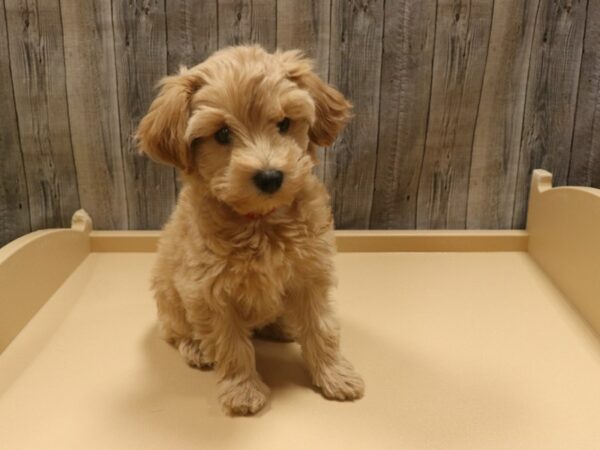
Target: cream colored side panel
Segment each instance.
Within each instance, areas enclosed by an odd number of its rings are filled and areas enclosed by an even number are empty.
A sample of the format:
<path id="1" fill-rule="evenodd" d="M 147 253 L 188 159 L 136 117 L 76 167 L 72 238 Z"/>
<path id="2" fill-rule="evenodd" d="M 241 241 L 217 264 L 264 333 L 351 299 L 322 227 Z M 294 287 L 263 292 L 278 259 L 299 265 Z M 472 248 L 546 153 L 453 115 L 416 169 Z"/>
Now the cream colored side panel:
<path id="1" fill-rule="evenodd" d="M 51 296 L 89 253 L 90 249 L 89 236 L 91 221 L 85 212 L 81 211 L 74 215 L 72 229 L 41 230 L 22 237 L 0 249 L 0 354 L 30 319 Z"/>
<path id="2" fill-rule="evenodd" d="M 533 175 L 529 207 L 527 229 L 529 233 L 529 252 L 536 262 L 553 280 L 572 302 L 597 332 L 600 333 L 600 190 L 580 187 L 568 187 L 552 188 L 552 174 L 542 170 L 536 170 Z"/>

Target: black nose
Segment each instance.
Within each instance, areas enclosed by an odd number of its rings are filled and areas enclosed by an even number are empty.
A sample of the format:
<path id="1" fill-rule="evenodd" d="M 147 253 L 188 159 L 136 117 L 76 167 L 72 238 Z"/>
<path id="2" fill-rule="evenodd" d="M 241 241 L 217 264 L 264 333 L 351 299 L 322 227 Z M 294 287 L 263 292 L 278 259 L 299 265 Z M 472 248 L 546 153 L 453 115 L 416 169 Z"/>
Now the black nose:
<path id="1" fill-rule="evenodd" d="M 275 170 L 258 171 L 253 178 L 254 183 L 262 192 L 266 193 L 271 194 L 275 192 L 281 187 L 283 180 L 284 176 L 282 171 Z"/>

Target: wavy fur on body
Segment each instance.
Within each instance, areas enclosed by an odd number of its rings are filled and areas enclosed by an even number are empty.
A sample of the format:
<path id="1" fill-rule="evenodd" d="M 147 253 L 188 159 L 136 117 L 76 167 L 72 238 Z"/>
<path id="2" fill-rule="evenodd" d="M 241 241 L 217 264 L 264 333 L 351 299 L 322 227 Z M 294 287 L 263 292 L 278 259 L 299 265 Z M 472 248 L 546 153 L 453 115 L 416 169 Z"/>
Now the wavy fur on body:
<path id="1" fill-rule="evenodd" d="M 329 146 L 349 119 L 351 106 L 340 93 L 319 79 L 312 71 L 310 62 L 296 51 L 267 54 L 260 46 L 222 49 L 200 65 L 162 80 L 160 93 L 141 122 L 136 135 L 142 150 L 155 160 L 180 168 L 184 184 L 176 208 L 162 233 L 152 280 L 163 337 L 178 349 L 190 365 L 216 368 L 219 380 L 219 399 L 224 409 L 230 414 L 252 414 L 265 404 L 269 392 L 256 370 L 251 333 L 262 327 L 287 333 L 299 342 L 314 383 L 329 399 L 348 400 L 362 397 L 365 384 L 339 352 L 339 330 L 328 293 L 335 282 L 333 260 L 335 249 L 332 217 L 326 188 L 312 173 L 317 145 Z M 260 170 L 280 170 L 284 175 L 282 186 L 273 194 L 262 193 L 253 182 L 254 175 Z M 230 130 L 231 142 L 220 143 L 213 135 L 225 126 Z M 277 126 L 285 117 L 290 119 L 290 128 L 282 132 Z"/>

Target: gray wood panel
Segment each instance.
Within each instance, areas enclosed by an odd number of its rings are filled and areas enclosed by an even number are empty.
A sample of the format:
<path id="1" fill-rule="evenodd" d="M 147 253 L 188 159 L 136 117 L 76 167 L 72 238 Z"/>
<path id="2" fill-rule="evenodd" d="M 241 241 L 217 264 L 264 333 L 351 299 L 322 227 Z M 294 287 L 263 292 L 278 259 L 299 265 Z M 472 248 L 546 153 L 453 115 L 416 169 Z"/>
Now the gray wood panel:
<path id="1" fill-rule="evenodd" d="M 274 51 L 277 44 L 277 0 L 220 0 L 218 4 L 218 39 L 219 47 L 252 43 L 260 44 L 269 51 Z"/>
<path id="2" fill-rule="evenodd" d="M 586 0 L 559 1 L 551 0 L 541 0 L 533 41 L 527 90 L 515 204 L 513 216 L 513 227 L 522 229 L 525 225 L 526 212 L 531 174 L 534 168 L 542 168 L 552 172 L 555 184 L 566 185 L 569 168 L 572 136 L 583 43 L 587 4 Z"/>
<path id="3" fill-rule="evenodd" d="M 432 76 L 433 50 L 436 16 L 436 2 L 432 0 L 418 2 L 403 0 L 385 3 L 385 21 L 381 83 L 381 95 L 377 165 L 373 195 L 373 208 L 370 220 L 370 228 L 416 228 L 417 193 L 425 143 Z"/>
<path id="4" fill-rule="evenodd" d="M 0 0 L 0 111 L 2 111 L 2 120 L 0 120 L 0 247 L 23 234 L 31 231 L 27 186 L 20 144 L 15 103 L 12 87 L 11 70 L 9 55 L 7 26 L 5 15 L 4 1 Z"/>
<path id="5" fill-rule="evenodd" d="M 515 195 L 527 80 L 532 42 L 539 1 L 505 0 L 495 2 L 488 54 L 481 97 L 474 138 L 468 193 L 467 228 L 502 229 L 511 228 Z"/>
<path id="6" fill-rule="evenodd" d="M 553 172 L 557 184 L 578 184 L 600 187 L 600 44 L 600 2 L 589 0 L 205 0 L 0 0 L 0 172 L 0 244 L 39 226 L 68 226 L 71 213 L 80 205 L 89 211 L 98 229 L 159 228 L 172 209 L 179 186 L 173 170 L 158 165 L 138 155 L 130 137 L 156 93 L 155 85 L 163 75 L 199 63 L 219 48 L 244 43 L 259 43 L 269 50 L 299 48 L 315 60 L 317 73 L 343 92 L 354 104 L 354 119 L 332 148 L 320 152 L 323 162 L 315 172 L 329 186 L 337 228 L 501 228 L 524 227 L 531 170 L 540 166 Z"/>
<path id="7" fill-rule="evenodd" d="M 329 78 L 331 83 L 339 88 L 354 104 L 355 116 L 335 145 L 326 153 L 325 180 L 331 194 L 336 224 L 337 228 L 368 228 L 371 212 L 375 173 L 378 132 L 380 79 L 384 6 L 382 0 L 358 3 L 339 0 L 333 0 L 331 18 L 330 73 Z"/>
<path id="8" fill-rule="evenodd" d="M 19 130 L 28 187 L 31 223 L 32 229 L 70 226 L 71 216 L 79 207 L 78 182 L 73 158 L 67 106 L 62 27 L 60 17 L 60 8 L 58 0 L 39 2 L 32 0 L 6 0 L 5 4 L 10 44 L 10 53 L 14 92 L 19 123 Z"/>
<path id="9" fill-rule="evenodd" d="M 580 80 L 571 156 L 570 168 L 568 179 L 568 185 L 582 185 L 600 187 L 600 1 L 589 1 L 583 52 L 580 75 Z"/>
<path id="10" fill-rule="evenodd" d="M 123 155 L 129 222 L 129 227 L 137 229 L 160 228 L 166 221 L 174 207 L 176 199 L 175 180 L 175 173 L 173 168 L 157 164 L 144 155 L 139 153 L 133 136 L 138 123 L 146 113 L 156 93 L 154 88 L 158 80 L 167 75 L 167 44 L 165 7 L 164 0 L 134 0 L 128 2 L 114 1 L 112 10 L 115 45 L 115 54 L 119 56 L 116 66 L 119 107 L 121 146 Z"/>
<path id="11" fill-rule="evenodd" d="M 486 59 L 492 16 L 493 0 L 484 0 L 476 2 L 452 0 L 439 0 L 438 5 L 431 101 L 423 167 L 421 171 L 417 204 L 417 228 L 442 228 L 461 229 L 466 227 L 467 193 L 473 139 Z"/>
<path id="12" fill-rule="evenodd" d="M 208 0 L 199 2 L 192 0 L 166 0 L 167 34 L 168 40 L 167 44 L 168 56 L 167 69 L 170 74 L 175 73 L 181 65 L 191 67 L 201 62 L 218 49 L 217 14 L 217 0 Z"/>
<path id="13" fill-rule="evenodd" d="M 331 0 L 311 0 L 307 1 L 287 0 L 278 0 L 277 5 L 277 47 L 283 50 L 300 48 L 315 62 L 315 71 L 322 79 L 327 81 L 329 76 L 329 56 Z M 316 152 L 321 163 L 315 168 L 315 172 L 319 179 L 324 180 L 324 149 L 320 148 Z"/>
<path id="14" fill-rule="evenodd" d="M 111 8 L 110 2 L 89 0 L 60 0 L 63 25 L 69 113 L 73 147 L 79 182 L 79 191 L 81 203 L 94 220 L 94 228 L 128 228 L 128 218 L 120 137 L 114 45 Z"/>

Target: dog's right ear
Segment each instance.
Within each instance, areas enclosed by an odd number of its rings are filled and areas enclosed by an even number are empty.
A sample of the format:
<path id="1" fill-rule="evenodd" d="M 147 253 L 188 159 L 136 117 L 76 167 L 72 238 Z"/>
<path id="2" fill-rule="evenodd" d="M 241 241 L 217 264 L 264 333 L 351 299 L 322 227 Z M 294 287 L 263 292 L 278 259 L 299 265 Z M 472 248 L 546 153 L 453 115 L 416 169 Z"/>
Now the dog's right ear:
<path id="1" fill-rule="evenodd" d="M 193 168 L 193 156 L 188 144 L 184 138 L 186 128 L 190 113 L 190 100 L 193 93 L 199 89 L 200 85 L 199 77 L 190 73 L 185 69 L 181 69 L 179 74 L 163 78 L 159 83 L 160 91 L 158 95 L 151 105 L 147 114 L 141 121 L 135 134 L 139 149 L 154 160 L 166 164 L 175 166 L 187 173 L 191 172 Z"/>

